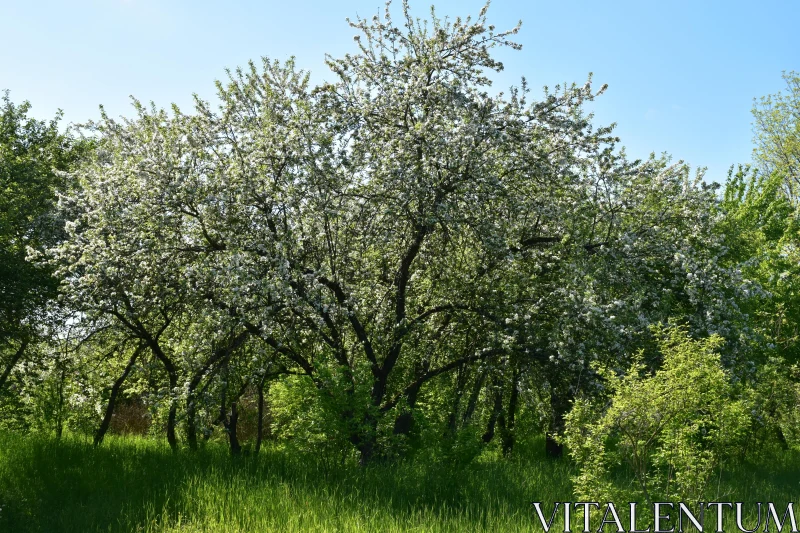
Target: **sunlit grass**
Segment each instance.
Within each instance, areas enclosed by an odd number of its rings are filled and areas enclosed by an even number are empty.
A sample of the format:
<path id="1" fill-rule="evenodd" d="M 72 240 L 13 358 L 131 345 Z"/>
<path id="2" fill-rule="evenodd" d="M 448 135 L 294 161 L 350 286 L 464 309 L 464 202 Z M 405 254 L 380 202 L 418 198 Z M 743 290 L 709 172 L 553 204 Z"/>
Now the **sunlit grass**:
<path id="1" fill-rule="evenodd" d="M 337 467 L 310 457 L 267 449 L 258 456 L 230 458 L 225 447 L 217 444 L 196 453 L 184 451 L 174 454 L 164 444 L 144 439 L 111 438 L 98 450 L 87 442 L 72 438 L 58 443 L 50 439 L 0 435 L 0 531 L 147 531 L 221 531 L 529 531 L 531 526 L 530 500 L 565 500 L 571 493 L 569 466 L 564 462 L 516 459 L 508 461 L 486 456 L 465 467 L 419 461 L 362 468 L 350 464 Z"/>
<path id="2" fill-rule="evenodd" d="M 174 454 L 163 442 L 139 438 L 110 437 L 99 450 L 75 436 L 58 442 L 49 438 L 0 435 L 0 532 L 208 532 L 407 531 L 428 532 L 494 531 L 507 532 L 539 530 L 529 502 L 572 501 L 571 466 L 567 460 L 551 461 L 540 455 L 541 443 L 534 442 L 529 451 L 521 448 L 514 459 L 505 460 L 489 453 L 462 467 L 422 459 L 364 468 L 351 464 L 333 466 L 314 457 L 268 448 L 258 456 L 231 458 L 222 444 L 212 444 L 195 454 L 184 450 Z M 800 457 L 790 454 L 763 466 L 742 465 L 724 474 L 710 489 L 710 501 L 797 501 L 800 494 Z"/>

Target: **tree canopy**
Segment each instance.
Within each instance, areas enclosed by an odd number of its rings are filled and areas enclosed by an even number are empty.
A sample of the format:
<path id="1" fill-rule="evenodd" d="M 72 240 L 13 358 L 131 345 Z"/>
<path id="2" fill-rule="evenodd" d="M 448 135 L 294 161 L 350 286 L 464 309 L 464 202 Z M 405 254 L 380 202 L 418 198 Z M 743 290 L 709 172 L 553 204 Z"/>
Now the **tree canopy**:
<path id="1" fill-rule="evenodd" d="M 63 235 L 63 221 L 59 219 L 56 208 L 57 193 L 65 191 L 69 181 L 65 176 L 88 146 L 59 131 L 60 112 L 49 122 L 29 117 L 30 105 L 27 101 L 17 105 L 13 103 L 7 91 L 3 97 L 0 112 L 0 358 L 0 390 L 16 363 L 21 360 L 45 320 L 48 305 L 56 295 L 58 282 L 51 274 L 51 269 L 41 262 L 30 259 L 30 254 L 56 244 Z"/>
<path id="2" fill-rule="evenodd" d="M 693 445 L 698 433 L 681 433 L 684 423 L 706 407 L 709 397 L 690 386 L 710 382 L 736 405 L 737 444 L 769 432 L 784 445 L 800 432 L 788 413 L 796 404 L 798 240 L 795 147 L 797 75 L 785 74 L 790 92 L 757 101 L 755 164 L 732 171 L 724 191 L 669 155 L 630 159 L 612 126 L 595 125 L 590 104 L 607 89 L 585 82 L 532 91 L 525 80 L 501 93 L 492 86 L 499 48 L 517 49 L 517 27 L 500 32 L 487 21 L 487 4 L 474 19 L 413 18 L 405 1 L 397 14 L 388 4 L 384 15 L 349 22 L 358 33 L 352 53 L 326 59 L 331 79 L 315 86 L 295 62 L 265 58 L 229 72 L 212 103 L 196 97 L 192 109 L 164 109 L 134 100 L 132 117 L 101 117 L 76 131 L 28 117 L 29 105 L 4 100 L 0 137 L 0 335 L 2 424 L 93 433 L 95 445 L 122 425 L 165 435 L 171 447 L 197 449 L 216 434 L 224 436 L 234 454 L 268 436 L 339 459 L 369 463 L 426 451 L 464 462 L 489 445 L 508 456 L 520 438 L 544 431 L 547 452 L 560 456 L 564 434 L 574 456 L 614 444 L 607 457 L 632 457 L 626 443 L 608 437 L 626 429 L 627 404 L 636 403 L 643 418 L 676 417 L 663 442 L 679 442 L 688 455 L 644 454 L 638 473 L 645 478 L 650 468 L 679 471 L 713 448 L 716 465 L 736 446 Z M 670 376 L 687 370 L 681 395 L 671 392 Z M 701 471 L 692 486 L 705 486 L 710 470 Z"/>
<path id="3" fill-rule="evenodd" d="M 775 173 L 781 176 L 785 192 L 796 205 L 800 189 L 800 74 L 793 71 L 783 73 L 783 78 L 786 84 L 786 91 L 772 95 L 764 96 L 755 101 L 752 112 L 754 117 L 753 125 L 755 146 L 754 159 L 761 172 L 767 175 Z"/>
<path id="4" fill-rule="evenodd" d="M 363 462 L 408 450 L 418 432 L 438 423 L 456 431 L 470 421 L 478 396 L 487 402 L 485 442 L 499 430 L 507 451 L 513 446 L 515 418 L 520 406 L 545 390 L 552 408 L 547 431 L 559 432 L 572 397 L 603 385 L 589 363 L 595 360 L 627 369 L 629 355 L 649 341 L 648 326 L 674 317 L 687 322 L 695 335 L 720 334 L 727 342 L 727 363 L 733 366 L 748 338 L 740 305 L 755 290 L 726 256 L 714 190 L 683 163 L 664 157 L 630 161 L 610 127 L 594 127 L 584 106 L 604 91 L 591 84 L 557 86 L 535 101 L 525 80 L 505 94 L 493 92 L 488 74 L 504 67 L 492 56 L 496 47 L 520 48 L 512 39 L 519 27 L 501 33 L 487 23 L 485 7 L 474 20 L 413 19 L 405 2 L 401 24 L 395 24 L 388 7 L 383 17 L 356 21 L 358 52 L 327 60 L 335 80 L 314 87 L 296 65 L 267 59 L 231 73 L 228 82 L 218 82 L 218 107 L 197 98 L 191 113 L 135 103 L 136 117 L 117 121 L 105 115 L 87 129 L 98 144 L 91 158 L 72 174 L 79 185 L 61 201 L 67 237 L 48 250 L 75 326 L 117 355 L 117 381 L 103 377 L 108 416 L 127 376 L 159 382 L 169 442 L 177 447 L 177 426 L 183 424 L 189 446 L 197 446 L 198 424 L 218 423 L 234 434 L 241 395 L 278 375 L 301 375 L 331 424 L 331 437 L 357 449 Z M 538 381 L 535 394 L 524 384 Z"/>

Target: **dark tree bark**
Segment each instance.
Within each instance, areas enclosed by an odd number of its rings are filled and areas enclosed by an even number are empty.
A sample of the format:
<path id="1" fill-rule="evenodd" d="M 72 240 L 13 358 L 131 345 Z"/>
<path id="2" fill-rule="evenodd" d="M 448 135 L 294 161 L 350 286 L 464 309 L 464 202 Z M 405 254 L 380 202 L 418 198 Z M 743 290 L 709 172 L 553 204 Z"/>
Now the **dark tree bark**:
<path id="1" fill-rule="evenodd" d="M 458 415 L 464 390 L 467 384 L 468 374 L 464 365 L 459 367 L 457 372 L 455 389 L 452 408 L 449 416 L 447 425 L 446 436 L 454 436 L 458 428 Z"/>
<path id="2" fill-rule="evenodd" d="M 64 408 L 65 402 L 64 387 L 66 379 L 66 368 L 61 364 L 59 364 L 60 368 L 58 387 L 57 386 L 58 396 L 58 402 L 55 431 L 55 435 L 57 440 L 61 439 L 63 433 L 64 417 Z"/>
<path id="3" fill-rule="evenodd" d="M 493 392 L 494 401 L 492 410 L 489 417 L 486 431 L 482 437 L 483 442 L 487 444 L 494 438 L 497 422 L 502 416 L 503 403 L 502 402 L 502 390 L 495 383 L 495 389 Z M 500 423 L 504 423 L 503 419 Z"/>
<path id="4" fill-rule="evenodd" d="M 545 451 L 548 456 L 554 458 L 560 458 L 563 454 L 563 445 L 556 440 L 556 436 L 561 434 L 565 427 L 565 417 L 570 405 L 570 398 L 564 393 L 557 392 L 551 388 L 551 399 L 552 417 L 547 431 L 545 437 Z"/>
<path id="5" fill-rule="evenodd" d="M 186 434 L 187 444 L 191 450 L 197 450 L 198 446 L 197 441 L 196 416 L 196 407 L 194 395 L 194 391 L 190 391 L 187 398 L 186 415 Z"/>
<path id="6" fill-rule="evenodd" d="M 467 424 L 472 418 L 476 409 L 478 400 L 485 381 L 488 374 L 488 370 L 484 370 L 483 372 L 480 372 L 475 381 L 468 402 L 467 406 L 462 417 L 462 424 Z"/>
<path id="7" fill-rule="evenodd" d="M 220 364 L 226 362 L 233 352 L 243 344 L 251 334 L 246 329 L 235 336 L 230 336 L 224 344 L 216 348 L 212 355 L 192 377 L 188 385 L 186 411 L 186 432 L 187 444 L 191 450 L 197 450 L 196 407 L 196 391 L 203 379 L 209 377 Z"/>
<path id="8" fill-rule="evenodd" d="M 547 455 L 552 458 L 559 458 L 563 456 L 563 445 L 555 440 L 555 434 L 550 431 L 546 432 L 545 450 Z"/>
<path id="9" fill-rule="evenodd" d="M 231 403 L 231 413 L 229 419 L 223 421 L 229 437 L 230 451 L 232 456 L 240 455 L 241 451 L 241 446 L 239 441 L 237 432 L 238 420 L 238 400 Z"/>
<path id="10" fill-rule="evenodd" d="M 239 415 L 238 410 L 238 402 L 249 386 L 249 380 L 245 380 L 240 389 L 234 392 L 232 397 L 228 399 L 227 387 L 223 387 L 220 406 L 220 414 L 218 420 L 223 426 L 228 436 L 231 455 L 235 456 L 241 454 L 241 446 L 239 441 L 237 432 Z M 226 364 L 224 370 L 224 378 L 228 379 L 228 369 Z M 227 406 L 230 405 L 230 416 L 228 415 Z"/>
<path id="11" fill-rule="evenodd" d="M 415 383 L 407 390 L 405 406 L 395 420 L 393 431 L 394 435 L 404 435 L 409 436 L 412 432 L 414 426 L 413 409 L 415 408 L 419 393 L 423 383 L 420 379 L 430 370 L 430 362 L 425 360 L 422 364 L 418 365 L 415 374 Z"/>
<path id="12" fill-rule="evenodd" d="M 264 390 L 266 382 L 266 376 L 264 376 L 259 383 L 258 390 L 258 404 L 256 442 L 255 441 L 254 454 L 259 454 L 262 442 L 263 434 L 264 411 L 265 397 Z"/>
<path id="13" fill-rule="evenodd" d="M 415 381 L 405 389 L 404 393 L 406 400 L 406 406 L 395 421 L 394 430 L 394 435 L 411 435 L 414 427 L 413 412 L 418 396 L 422 386 L 434 377 L 456 370 L 462 369 L 469 363 L 477 360 L 496 355 L 495 351 L 490 351 L 478 356 L 466 356 L 441 366 L 433 370 L 430 369 L 430 362 L 426 361 L 417 366 L 415 374 Z M 396 401 L 392 400 L 382 409 L 386 410 L 390 406 L 396 405 Z M 463 378 L 464 383 L 467 380 Z"/>
<path id="14" fill-rule="evenodd" d="M 116 309 L 110 311 L 111 315 L 115 316 L 126 328 L 149 347 L 153 354 L 162 364 L 168 375 L 170 404 L 166 430 L 168 443 L 173 451 L 177 451 L 176 423 L 177 413 L 177 402 L 173 396 L 178 384 L 178 368 L 162 349 L 159 341 L 161 336 L 167 329 L 172 322 L 174 315 L 170 316 L 168 308 L 161 311 L 163 323 L 153 332 L 139 320 L 135 311 L 129 300 L 123 293 L 123 303 L 126 309 L 126 313 Z"/>
<path id="15" fill-rule="evenodd" d="M 354 431 L 350 434 L 350 441 L 359 452 L 359 466 L 365 466 L 374 462 L 378 457 L 377 434 L 378 420 L 374 415 L 367 413 L 363 418 L 358 430 Z M 343 415 L 348 417 L 351 421 L 353 416 L 352 413 Z"/>
<path id="16" fill-rule="evenodd" d="M 26 349 L 29 344 L 29 340 L 23 340 L 20 346 L 7 364 L 4 370 L 2 375 L 0 375 L 0 390 L 3 387 L 11 372 L 16 364 L 17 364 L 24 354 Z"/>
<path id="17" fill-rule="evenodd" d="M 113 384 L 107 406 L 101 423 L 94 437 L 94 446 L 99 446 L 102 442 L 110 424 L 118 395 L 124 382 L 132 370 L 138 357 L 143 349 L 141 344 L 133 353 L 126 366 L 122 374 L 117 378 Z"/>
<path id="18" fill-rule="evenodd" d="M 785 451 L 789 449 L 789 445 L 784 433 L 782 429 L 779 425 L 776 425 L 776 436 L 780 445 L 781 449 Z"/>
<path id="19" fill-rule="evenodd" d="M 506 416 L 502 420 L 500 437 L 502 442 L 502 451 L 505 456 L 509 456 L 512 452 L 515 441 L 515 418 L 518 405 L 519 391 L 519 369 L 515 368 L 512 374 L 512 387 L 509 399 L 509 403 Z"/>
<path id="20" fill-rule="evenodd" d="M 367 360 L 372 363 L 373 386 L 371 392 L 371 403 L 374 408 L 381 409 L 387 390 L 389 378 L 401 355 L 403 347 L 403 334 L 397 332 L 383 362 L 379 364 L 372 344 L 366 330 L 355 313 L 351 312 L 348 316 L 349 321 L 364 350 Z M 406 306 L 407 290 L 413 264 L 427 235 L 431 232 L 428 226 L 420 225 L 415 228 L 414 235 L 400 262 L 398 270 L 394 278 L 394 307 L 395 323 L 400 324 L 406 319 Z M 360 453 L 360 464 L 365 465 L 374 461 L 378 455 L 377 436 L 378 418 L 372 414 L 367 414 L 361 424 L 362 430 L 351 436 L 351 440 Z M 319 277 L 320 282 L 332 291 L 339 303 L 347 307 L 347 297 L 341 285 L 335 281 Z M 400 419 L 396 420 L 395 427 L 401 431 L 410 431 L 413 421 L 413 415 L 409 411 L 401 414 Z M 404 392 L 407 399 L 415 401 L 422 383 L 415 382 Z"/>
<path id="21" fill-rule="evenodd" d="M 176 427 L 177 403 L 174 398 L 171 397 L 178 384 L 177 372 L 169 372 L 170 398 L 170 407 L 168 415 L 167 428 L 167 438 L 170 448 L 174 451 L 176 451 L 178 446 L 177 444 Z"/>

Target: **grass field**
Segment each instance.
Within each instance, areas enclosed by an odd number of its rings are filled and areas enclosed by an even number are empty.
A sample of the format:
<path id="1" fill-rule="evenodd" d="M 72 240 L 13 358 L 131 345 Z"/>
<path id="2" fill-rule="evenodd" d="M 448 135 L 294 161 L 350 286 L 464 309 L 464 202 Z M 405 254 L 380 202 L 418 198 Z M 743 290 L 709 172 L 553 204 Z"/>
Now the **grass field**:
<path id="1" fill-rule="evenodd" d="M 515 459 L 505 460 L 488 453 L 464 467 L 418 461 L 362 468 L 353 465 L 333 466 L 321 459 L 268 449 L 257 456 L 230 458 L 224 445 L 212 445 L 197 453 L 179 452 L 174 455 L 164 443 L 140 438 L 110 437 L 99 450 L 75 437 L 58 441 L 46 438 L 0 434 L 0 532 L 124 532 L 401 531 L 540 531 L 529 502 L 573 501 L 569 461 L 549 461 L 537 452 L 519 453 Z M 707 501 L 798 501 L 800 494 L 800 455 L 787 452 L 779 461 L 764 465 L 742 464 L 722 475 Z"/>

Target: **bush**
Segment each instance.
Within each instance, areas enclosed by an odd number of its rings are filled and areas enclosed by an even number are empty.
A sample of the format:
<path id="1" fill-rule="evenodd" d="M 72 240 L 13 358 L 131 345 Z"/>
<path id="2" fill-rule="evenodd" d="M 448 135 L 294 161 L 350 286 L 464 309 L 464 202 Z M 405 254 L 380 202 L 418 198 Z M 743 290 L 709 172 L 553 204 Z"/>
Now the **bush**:
<path id="1" fill-rule="evenodd" d="M 576 496 L 586 501 L 622 501 L 645 500 L 649 502 L 677 500 L 690 501 L 699 499 L 712 475 L 743 440 L 749 424 L 747 403 L 737 396 L 726 371 L 722 368 L 717 350 L 723 342 L 719 335 L 699 340 L 692 340 L 683 327 L 654 328 L 658 349 L 655 360 L 661 359 L 661 367 L 652 373 L 646 371 L 644 351 L 639 352 L 627 373 L 620 375 L 607 369 L 597 368 L 608 384 L 608 402 L 577 400 L 567 418 L 564 440 L 580 471 L 574 479 Z M 614 475 L 627 476 L 631 483 L 611 483 Z M 615 471 L 612 466 L 625 463 L 630 470 Z"/>
<path id="2" fill-rule="evenodd" d="M 789 365 L 782 358 L 772 357 L 759 368 L 754 380 L 744 391 L 751 409 L 752 427 L 747 440 L 741 451 L 741 455 L 752 459 L 759 455 L 768 457 L 780 450 L 785 450 L 791 447 L 797 447 L 800 442 L 800 414 L 797 409 L 800 404 L 800 388 L 797 383 L 800 370 L 794 365 Z"/>
<path id="3" fill-rule="evenodd" d="M 270 431 L 272 436 L 282 445 L 300 452 L 318 455 L 332 465 L 344 462 L 354 449 L 348 439 L 349 433 L 345 423 L 337 414 L 330 398 L 325 398 L 306 376 L 289 376 L 273 383 L 270 389 L 269 402 L 272 417 Z"/>

